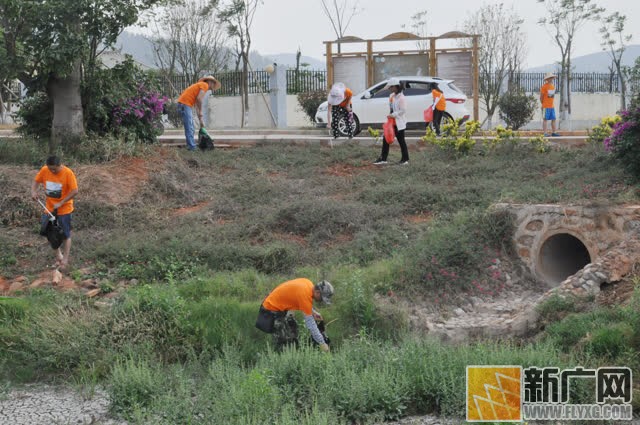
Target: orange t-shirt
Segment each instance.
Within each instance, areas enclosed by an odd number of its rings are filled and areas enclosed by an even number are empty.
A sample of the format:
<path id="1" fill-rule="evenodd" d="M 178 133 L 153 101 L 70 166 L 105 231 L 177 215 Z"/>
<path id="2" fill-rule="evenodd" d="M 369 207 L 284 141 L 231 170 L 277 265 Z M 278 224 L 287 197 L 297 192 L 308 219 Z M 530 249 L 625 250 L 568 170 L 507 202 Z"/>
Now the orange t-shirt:
<path id="1" fill-rule="evenodd" d="M 352 91 L 348 88 L 346 88 L 345 91 L 345 98 L 338 106 L 345 108 L 351 103 L 351 100 L 353 95 Z"/>
<path id="2" fill-rule="evenodd" d="M 49 211 L 53 213 L 53 206 L 68 195 L 70 191 L 78 188 L 76 178 L 73 172 L 67 166 L 62 166 L 58 174 L 52 173 L 45 165 L 37 174 L 34 179 L 38 183 L 45 185 L 46 202 L 46 206 Z M 63 204 L 58 210 L 58 215 L 70 214 L 74 210 L 73 203 L 73 198 Z"/>
<path id="3" fill-rule="evenodd" d="M 436 109 L 441 111 L 445 111 L 446 107 L 446 100 L 443 93 L 441 93 L 435 90 L 432 90 L 432 95 L 434 103 L 440 96 L 440 100 L 436 103 L 435 107 Z"/>
<path id="4" fill-rule="evenodd" d="M 195 105 L 197 97 L 201 90 L 206 92 L 209 88 L 208 83 L 204 82 L 197 82 L 184 90 L 178 99 L 178 102 L 191 107 Z"/>
<path id="5" fill-rule="evenodd" d="M 313 294 L 314 284 L 309 280 L 305 278 L 298 278 L 283 283 L 276 287 L 267 297 L 263 303 L 264 308 L 271 311 L 279 311 L 300 310 L 306 315 L 312 315 Z"/>
<path id="6" fill-rule="evenodd" d="M 551 83 L 545 83 L 541 88 L 542 108 L 554 108 L 554 99 L 553 97 L 549 97 L 549 90 L 551 90 L 555 93 L 555 86 Z"/>

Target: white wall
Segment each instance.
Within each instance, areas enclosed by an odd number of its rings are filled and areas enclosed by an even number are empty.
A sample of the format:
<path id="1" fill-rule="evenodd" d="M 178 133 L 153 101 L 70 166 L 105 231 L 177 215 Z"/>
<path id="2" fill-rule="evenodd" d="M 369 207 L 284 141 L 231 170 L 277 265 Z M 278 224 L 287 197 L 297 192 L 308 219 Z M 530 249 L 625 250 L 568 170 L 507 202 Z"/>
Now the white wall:
<path id="1" fill-rule="evenodd" d="M 241 96 L 229 97 L 211 97 L 209 96 L 207 100 L 205 122 L 208 128 L 240 128 L 242 119 L 241 100 Z M 275 128 L 271 115 L 267 106 L 270 100 L 267 93 L 264 98 L 259 94 L 249 95 L 249 103 L 248 128 Z M 288 127 L 311 127 L 313 125 L 306 117 L 299 104 L 295 95 L 287 95 L 287 123 Z"/>
<path id="2" fill-rule="evenodd" d="M 599 123 L 601 118 L 613 115 L 618 111 L 620 103 L 620 95 L 604 93 L 572 93 L 572 122 L 559 122 L 561 130 L 576 130 L 587 129 Z M 211 128 L 239 128 L 241 123 L 241 110 L 240 97 L 216 97 L 208 99 L 208 116 L 207 125 Z M 264 100 L 261 95 L 250 95 L 249 128 L 275 128 Z M 292 128 L 303 127 L 313 127 L 302 110 L 295 95 L 287 95 L 287 125 Z M 537 109 L 533 120 L 523 128 L 526 129 L 542 129 L 541 110 Z M 480 102 L 480 122 L 486 117 L 486 111 L 482 108 L 484 103 Z M 497 111 L 493 118 L 493 127 L 501 123 Z M 468 110 L 472 113 L 473 109 L 473 102 L 469 99 L 466 104 Z M 559 111 L 556 103 L 556 112 L 559 118 Z M 267 101 L 269 101 L 269 97 L 265 94 Z"/>
<path id="3" fill-rule="evenodd" d="M 559 117 L 560 117 L 557 98 L 555 103 L 556 113 L 558 118 L 559 128 L 563 130 L 584 130 L 598 124 L 603 117 L 615 115 L 620 108 L 620 94 L 598 93 L 572 93 L 572 110 L 571 123 L 567 122 L 560 122 Z M 533 119 L 530 123 L 523 127 L 523 129 L 542 129 L 542 115 L 541 108 L 537 108 Z M 485 118 L 487 113 L 481 100 L 479 114 L 481 123 Z M 497 109 L 493 117 L 493 126 L 505 124 L 499 118 Z M 473 104 L 472 100 L 467 100 L 466 107 L 471 113 L 473 110 Z"/>

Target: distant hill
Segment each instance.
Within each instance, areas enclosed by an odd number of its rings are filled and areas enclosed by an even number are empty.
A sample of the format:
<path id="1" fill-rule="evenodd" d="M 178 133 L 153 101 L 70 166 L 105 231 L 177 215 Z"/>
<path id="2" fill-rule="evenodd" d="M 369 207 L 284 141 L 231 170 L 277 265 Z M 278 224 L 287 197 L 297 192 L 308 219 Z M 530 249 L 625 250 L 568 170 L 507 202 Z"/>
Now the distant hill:
<path id="1" fill-rule="evenodd" d="M 612 62 L 609 54 L 604 51 L 599 52 L 572 58 L 572 66 L 574 72 L 608 72 Z M 636 58 L 640 56 L 640 45 L 629 45 L 625 51 L 622 58 L 622 64 L 626 66 L 632 66 L 635 62 Z M 526 70 L 526 72 L 543 72 L 554 71 L 559 68 L 559 64 L 549 64 L 541 66 L 533 67 Z"/>
<path id="2" fill-rule="evenodd" d="M 118 38 L 114 47 L 115 50 L 119 50 L 124 54 L 130 54 L 136 61 L 141 63 L 150 68 L 157 68 L 154 61 L 152 42 L 143 35 L 134 33 L 132 32 L 124 31 Z"/>
<path id="3" fill-rule="evenodd" d="M 154 58 L 153 53 L 152 43 L 146 36 L 128 31 L 124 31 L 118 38 L 114 48 L 124 54 L 129 54 L 138 62 L 150 68 L 157 68 Z M 262 70 L 266 65 L 274 63 L 294 68 L 296 61 L 296 53 L 285 53 L 269 55 L 262 55 L 257 52 L 251 51 L 250 58 L 251 65 L 254 70 Z M 301 64 L 308 63 L 307 69 L 317 70 L 326 68 L 326 63 L 322 60 L 306 56 L 301 56 Z"/>

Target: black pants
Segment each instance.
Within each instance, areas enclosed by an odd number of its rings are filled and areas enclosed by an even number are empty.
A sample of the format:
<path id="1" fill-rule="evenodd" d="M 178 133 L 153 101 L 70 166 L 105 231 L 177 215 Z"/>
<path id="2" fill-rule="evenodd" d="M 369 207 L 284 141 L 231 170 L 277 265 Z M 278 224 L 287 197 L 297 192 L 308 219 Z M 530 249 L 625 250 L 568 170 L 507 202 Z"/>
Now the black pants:
<path id="1" fill-rule="evenodd" d="M 401 161 L 408 161 L 409 159 L 408 150 L 407 145 L 405 139 L 405 130 L 399 130 L 394 126 L 396 137 L 400 146 L 402 155 Z M 382 147 L 381 159 L 385 161 L 387 160 L 390 144 L 383 140 Z"/>
<path id="2" fill-rule="evenodd" d="M 339 124 L 342 119 L 346 125 L 346 129 L 348 137 L 353 137 L 353 129 L 351 121 L 349 121 L 349 113 L 347 109 L 343 107 L 339 106 L 333 106 L 332 109 L 331 125 L 332 129 L 332 135 L 336 138 L 341 136 L 339 129 Z"/>
<path id="3" fill-rule="evenodd" d="M 440 135 L 440 126 L 444 113 L 445 112 L 437 109 L 434 109 L 433 118 L 433 123 L 435 131 L 437 135 Z"/>

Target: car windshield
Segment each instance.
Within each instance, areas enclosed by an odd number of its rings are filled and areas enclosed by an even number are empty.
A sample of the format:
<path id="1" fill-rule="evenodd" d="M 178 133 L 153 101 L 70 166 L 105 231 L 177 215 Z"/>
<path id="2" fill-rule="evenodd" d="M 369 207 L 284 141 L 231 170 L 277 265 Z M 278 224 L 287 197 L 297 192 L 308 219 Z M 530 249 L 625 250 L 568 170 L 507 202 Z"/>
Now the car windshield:
<path id="1" fill-rule="evenodd" d="M 390 93 L 389 89 L 385 89 L 386 83 L 382 83 L 369 90 L 370 93 L 372 98 L 385 98 L 389 97 Z"/>

